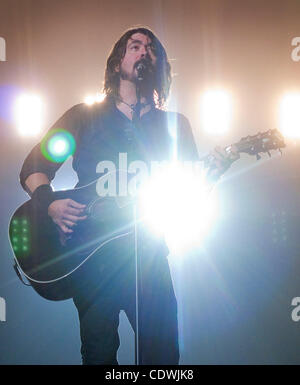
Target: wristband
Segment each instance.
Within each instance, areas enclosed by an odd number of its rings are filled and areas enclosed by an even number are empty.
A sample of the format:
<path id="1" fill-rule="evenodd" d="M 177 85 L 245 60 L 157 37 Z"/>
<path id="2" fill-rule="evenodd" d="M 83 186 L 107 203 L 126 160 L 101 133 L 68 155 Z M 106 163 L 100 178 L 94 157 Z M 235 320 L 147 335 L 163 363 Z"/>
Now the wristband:
<path id="1" fill-rule="evenodd" d="M 50 185 L 46 184 L 43 184 L 36 188 L 33 193 L 31 198 L 34 205 L 39 209 L 48 212 L 48 208 L 51 203 L 55 200 L 56 200 L 55 195 Z"/>

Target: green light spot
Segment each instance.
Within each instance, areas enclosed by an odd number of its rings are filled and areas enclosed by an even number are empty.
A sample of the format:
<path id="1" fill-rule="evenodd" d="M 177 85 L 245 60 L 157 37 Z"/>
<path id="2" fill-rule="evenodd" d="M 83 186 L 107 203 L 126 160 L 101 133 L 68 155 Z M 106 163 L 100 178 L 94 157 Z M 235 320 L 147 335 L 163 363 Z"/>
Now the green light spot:
<path id="1" fill-rule="evenodd" d="M 42 153 L 46 159 L 50 160 L 51 162 L 60 163 L 66 160 L 70 156 L 74 154 L 76 147 L 76 141 L 71 133 L 63 129 L 54 129 L 49 132 L 45 137 L 41 143 L 41 149 Z"/>
<path id="2" fill-rule="evenodd" d="M 28 247 L 27 246 L 23 246 L 23 251 L 27 251 L 28 249 Z"/>
<path id="3" fill-rule="evenodd" d="M 23 237 L 23 241 L 26 242 L 28 241 L 28 238 L 27 237 Z"/>
<path id="4" fill-rule="evenodd" d="M 17 237 L 13 237 L 13 242 L 17 243 L 18 242 L 18 238 Z"/>
<path id="5" fill-rule="evenodd" d="M 22 223 L 23 225 L 27 225 L 27 223 L 28 223 L 26 219 L 23 219 Z"/>
<path id="6" fill-rule="evenodd" d="M 28 230 L 27 228 L 23 228 L 22 230 L 25 234 Z"/>
<path id="7" fill-rule="evenodd" d="M 18 247 L 16 246 L 13 247 L 14 251 L 18 251 Z"/>
<path id="8" fill-rule="evenodd" d="M 16 219 L 14 219 L 12 223 L 14 224 L 12 225 L 18 225 L 18 220 Z"/>

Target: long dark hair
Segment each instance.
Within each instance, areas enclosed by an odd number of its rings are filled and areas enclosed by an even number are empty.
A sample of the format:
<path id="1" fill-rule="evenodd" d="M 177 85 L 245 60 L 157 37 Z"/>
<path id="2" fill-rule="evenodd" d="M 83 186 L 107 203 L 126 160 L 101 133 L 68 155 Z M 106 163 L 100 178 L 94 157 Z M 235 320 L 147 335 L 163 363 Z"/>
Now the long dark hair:
<path id="1" fill-rule="evenodd" d="M 114 98 L 119 96 L 120 73 L 116 72 L 116 68 L 121 62 L 126 52 L 127 42 L 132 35 L 136 33 L 141 33 L 149 37 L 151 40 L 157 61 L 155 78 L 154 89 L 154 100 L 158 108 L 163 108 L 165 104 L 169 94 L 171 82 L 171 68 L 165 49 L 159 40 L 150 29 L 143 27 L 138 27 L 127 30 L 115 44 L 108 58 L 105 71 L 103 92 L 108 96 Z"/>

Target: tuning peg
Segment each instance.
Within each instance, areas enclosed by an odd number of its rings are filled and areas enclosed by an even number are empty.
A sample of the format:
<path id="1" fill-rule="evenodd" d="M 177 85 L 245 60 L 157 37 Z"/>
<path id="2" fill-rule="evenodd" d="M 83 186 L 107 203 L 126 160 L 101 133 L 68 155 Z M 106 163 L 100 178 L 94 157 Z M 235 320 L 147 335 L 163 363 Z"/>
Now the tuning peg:
<path id="1" fill-rule="evenodd" d="M 268 150 L 267 153 L 269 156 L 270 158 L 271 156 L 271 154 Z"/>
<path id="2" fill-rule="evenodd" d="M 256 159 L 259 160 L 261 159 L 261 156 L 258 154 L 256 154 Z"/>

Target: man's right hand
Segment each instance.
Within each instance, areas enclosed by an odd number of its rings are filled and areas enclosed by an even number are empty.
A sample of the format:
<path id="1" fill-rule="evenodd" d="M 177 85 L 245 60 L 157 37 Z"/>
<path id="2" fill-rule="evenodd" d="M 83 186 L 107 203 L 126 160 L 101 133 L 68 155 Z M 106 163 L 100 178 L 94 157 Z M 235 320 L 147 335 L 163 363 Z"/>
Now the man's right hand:
<path id="1" fill-rule="evenodd" d="M 61 230 L 65 233 L 72 233 L 73 231 L 71 228 L 77 224 L 77 221 L 83 220 L 87 218 L 87 216 L 82 216 L 86 205 L 80 204 L 75 201 L 71 199 L 63 199 L 61 200 L 56 200 L 51 203 L 48 208 L 48 214 L 52 219 L 54 223 L 58 225 Z"/>

